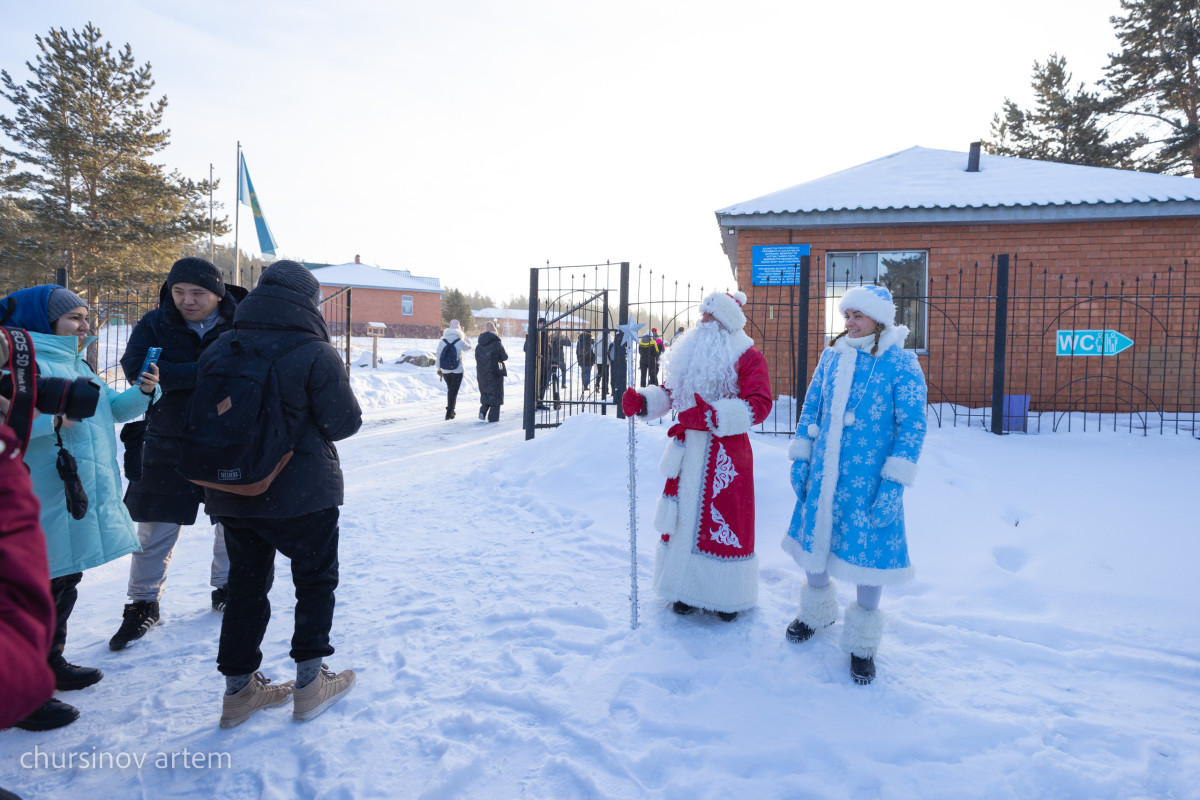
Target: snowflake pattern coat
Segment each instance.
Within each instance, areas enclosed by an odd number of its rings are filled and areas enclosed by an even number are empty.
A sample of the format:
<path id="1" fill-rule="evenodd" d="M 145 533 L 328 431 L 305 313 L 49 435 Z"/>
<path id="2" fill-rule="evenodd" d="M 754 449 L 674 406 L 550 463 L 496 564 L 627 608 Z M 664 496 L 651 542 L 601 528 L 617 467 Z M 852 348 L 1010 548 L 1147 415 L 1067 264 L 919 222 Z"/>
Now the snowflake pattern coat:
<path id="1" fill-rule="evenodd" d="M 882 332 L 876 356 L 851 345 L 845 336 L 823 352 L 807 392 L 789 456 L 811 461 L 803 498 L 798 501 L 782 547 L 809 573 L 825 573 L 857 584 L 888 585 L 910 580 L 914 574 L 909 558 L 901 494 L 895 485 L 912 486 L 926 429 L 926 383 L 915 353 L 902 349 L 909 329 L 899 325 Z"/>

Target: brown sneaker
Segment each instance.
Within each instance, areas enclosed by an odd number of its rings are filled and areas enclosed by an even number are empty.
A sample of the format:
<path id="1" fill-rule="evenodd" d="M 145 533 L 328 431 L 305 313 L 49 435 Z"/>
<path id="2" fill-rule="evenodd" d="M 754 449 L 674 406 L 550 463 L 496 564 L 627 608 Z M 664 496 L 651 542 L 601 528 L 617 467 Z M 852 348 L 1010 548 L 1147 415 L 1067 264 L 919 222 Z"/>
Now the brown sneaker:
<path id="1" fill-rule="evenodd" d="M 307 721 L 319 715 L 330 706 L 345 696 L 355 684 L 355 673 L 351 670 L 346 670 L 335 675 L 324 662 L 317 678 L 307 685 L 294 690 L 294 721 Z"/>
<path id="2" fill-rule="evenodd" d="M 267 685 L 271 682 L 260 672 L 255 672 L 249 684 L 234 695 L 224 695 L 220 728 L 233 728 L 245 722 L 252 714 L 261 709 L 277 707 L 286 703 L 291 698 L 294 687 L 294 680 L 278 685 Z"/>

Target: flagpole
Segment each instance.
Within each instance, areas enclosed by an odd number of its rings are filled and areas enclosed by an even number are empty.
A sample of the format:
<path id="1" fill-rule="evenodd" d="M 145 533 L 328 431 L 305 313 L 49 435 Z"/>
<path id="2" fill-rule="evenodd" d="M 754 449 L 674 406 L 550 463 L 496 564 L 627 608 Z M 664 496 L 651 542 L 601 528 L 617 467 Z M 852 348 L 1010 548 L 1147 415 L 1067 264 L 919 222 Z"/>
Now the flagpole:
<path id="1" fill-rule="evenodd" d="M 213 165 L 210 161 L 210 179 L 209 183 L 210 207 L 210 263 L 215 263 L 214 240 L 213 242 L 214 227 L 213 212 L 214 208 L 213 199 Z"/>
<path id="2" fill-rule="evenodd" d="M 233 278 L 233 284 L 241 287 L 240 274 L 239 222 L 240 200 L 242 194 L 241 185 L 242 172 L 241 168 L 240 139 L 237 143 L 237 179 L 235 201 L 235 264 Z"/>

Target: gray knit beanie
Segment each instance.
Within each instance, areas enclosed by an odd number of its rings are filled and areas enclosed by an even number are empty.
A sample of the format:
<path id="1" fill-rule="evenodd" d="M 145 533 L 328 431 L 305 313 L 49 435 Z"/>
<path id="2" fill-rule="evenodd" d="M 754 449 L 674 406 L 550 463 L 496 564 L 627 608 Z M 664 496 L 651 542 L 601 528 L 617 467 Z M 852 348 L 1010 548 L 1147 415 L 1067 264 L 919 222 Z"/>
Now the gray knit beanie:
<path id="1" fill-rule="evenodd" d="M 69 311 L 79 307 L 87 307 L 87 303 L 76 294 L 65 288 L 60 287 L 55 289 L 50 293 L 47 305 L 47 316 L 49 324 L 52 328 L 56 320 Z"/>
<path id="2" fill-rule="evenodd" d="M 315 305 L 321 301 L 321 290 L 319 281 L 309 270 L 300 263 L 290 260 L 281 260 L 269 265 L 267 269 L 263 271 L 258 282 L 258 286 L 271 285 L 289 289 L 312 299 Z"/>

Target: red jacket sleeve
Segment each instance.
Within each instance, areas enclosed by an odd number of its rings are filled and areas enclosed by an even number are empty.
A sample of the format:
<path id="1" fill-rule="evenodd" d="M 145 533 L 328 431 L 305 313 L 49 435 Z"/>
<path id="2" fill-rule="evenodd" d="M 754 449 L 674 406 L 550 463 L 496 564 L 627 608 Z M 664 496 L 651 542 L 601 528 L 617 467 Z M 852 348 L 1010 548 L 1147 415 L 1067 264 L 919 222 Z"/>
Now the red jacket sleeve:
<path id="1" fill-rule="evenodd" d="M 16 438 L 8 427 L 0 425 L 0 650 L 4 659 L 4 678 L 0 683 L 0 728 L 8 727 L 37 709 L 53 695 L 54 677 L 47 663 L 56 617 L 50 592 L 46 542 L 39 523 L 39 509 L 25 465 L 18 451 Z"/>
<path id="2" fill-rule="evenodd" d="M 773 405 L 768 366 L 765 357 L 756 348 L 751 347 L 742 354 L 737 365 L 739 396 L 751 408 L 752 424 L 760 424 L 769 414 Z"/>

